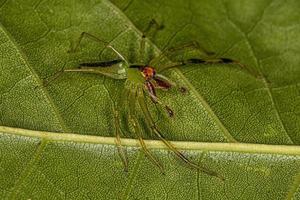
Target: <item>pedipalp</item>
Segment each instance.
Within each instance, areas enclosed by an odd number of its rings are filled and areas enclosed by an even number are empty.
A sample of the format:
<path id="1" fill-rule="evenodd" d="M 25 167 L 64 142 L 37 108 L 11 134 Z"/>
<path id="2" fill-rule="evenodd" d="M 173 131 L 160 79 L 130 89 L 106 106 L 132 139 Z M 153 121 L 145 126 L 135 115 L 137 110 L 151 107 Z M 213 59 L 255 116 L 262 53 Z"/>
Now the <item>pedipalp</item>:
<path id="1" fill-rule="evenodd" d="M 145 84 L 145 89 L 149 95 L 149 96 L 152 101 L 152 102 L 157 103 L 163 107 L 164 107 L 167 112 L 169 117 L 173 117 L 174 115 L 174 111 L 167 105 L 166 105 L 160 101 L 158 97 L 156 95 L 155 88 L 153 84 L 149 81 L 146 81 Z"/>

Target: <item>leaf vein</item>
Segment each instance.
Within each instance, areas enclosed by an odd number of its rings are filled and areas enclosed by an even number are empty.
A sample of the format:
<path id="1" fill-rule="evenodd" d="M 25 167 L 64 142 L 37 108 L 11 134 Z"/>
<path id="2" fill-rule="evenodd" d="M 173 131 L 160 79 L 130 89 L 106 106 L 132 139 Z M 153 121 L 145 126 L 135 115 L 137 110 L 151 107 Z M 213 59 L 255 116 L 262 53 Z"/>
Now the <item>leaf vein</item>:
<path id="1" fill-rule="evenodd" d="M 271 7 L 274 1 L 275 0 L 271 0 L 265 7 L 262 12 L 260 16 L 259 17 L 259 18 L 249 30 L 247 33 L 244 34 L 248 35 L 251 34 L 258 24 L 262 21 L 266 11 L 269 7 Z"/>
<path id="2" fill-rule="evenodd" d="M 12 43 L 19 54 L 20 56 L 20 58 L 24 64 L 30 72 L 32 74 L 33 78 L 38 85 L 37 87 L 39 87 L 45 99 L 49 104 L 51 107 L 54 114 L 56 118 L 59 122 L 63 131 L 67 132 L 69 129 L 66 125 L 62 117 L 53 101 L 50 96 L 48 92 L 43 85 L 41 80 L 35 71 L 30 65 L 28 62 L 26 57 L 16 42 L 12 37 L 7 31 L 4 26 L 0 22 L 0 29 L 1 27 L 3 31 L 6 36 Z"/>
<path id="3" fill-rule="evenodd" d="M 288 133 L 282 119 L 281 118 L 276 104 L 274 100 L 270 85 L 269 85 L 268 81 L 264 75 L 261 70 L 261 66 L 260 61 L 257 56 L 249 39 L 248 35 L 241 30 L 230 17 L 227 13 L 227 18 L 229 22 L 230 23 L 235 27 L 238 32 L 244 37 L 251 51 L 255 62 L 257 67 L 258 67 L 258 71 L 261 77 L 263 83 L 266 89 L 266 91 L 269 97 L 275 112 L 275 114 L 280 123 L 283 130 L 290 141 L 290 142 L 294 144 L 294 142 Z"/>
<path id="4" fill-rule="evenodd" d="M 300 172 L 295 176 L 292 186 L 291 185 L 290 189 L 287 194 L 286 199 L 287 200 L 289 200 L 293 199 L 293 195 L 296 193 L 298 188 L 299 188 L 300 184 Z"/>
<path id="5" fill-rule="evenodd" d="M 16 199 L 21 186 L 22 186 L 22 184 L 30 174 L 31 174 L 34 167 L 36 163 L 41 157 L 41 155 L 47 143 L 47 141 L 46 140 L 42 140 L 38 147 L 37 147 L 35 152 L 31 160 L 30 160 L 28 164 L 21 173 L 21 174 L 18 179 L 15 183 L 15 185 L 11 188 L 12 192 L 9 199 Z"/>

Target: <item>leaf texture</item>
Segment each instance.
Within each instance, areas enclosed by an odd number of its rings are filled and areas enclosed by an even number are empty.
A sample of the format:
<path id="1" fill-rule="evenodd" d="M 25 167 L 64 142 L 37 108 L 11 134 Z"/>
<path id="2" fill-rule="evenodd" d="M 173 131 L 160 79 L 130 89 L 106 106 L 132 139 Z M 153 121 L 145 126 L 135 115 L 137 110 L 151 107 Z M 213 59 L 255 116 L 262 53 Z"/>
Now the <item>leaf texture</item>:
<path id="1" fill-rule="evenodd" d="M 0 199 L 300 199 L 299 191 L 300 177 L 299 171 L 300 93 L 299 85 L 300 75 L 300 60 L 298 55 L 300 50 L 299 2 L 295 0 L 261 0 L 247 1 L 227 0 L 221 1 L 175 0 L 167 1 L 117 0 L 17 1 L 0 1 Z M 129 172 L 125 173 L 114 142 L 115 124 L 113 114 L 113 107 L 118 95 L 122 94 L 123 80 L 114 80 L 94 74 L 65 73 L 51 81 L 51 77 L 64 68 L 73 68 L 83 62 L 104 61 L 117 57 L 103 45 L 84 38 L 78 52 L 72 53 L 68 52 L 83 31 L 94 34 L 114 47 L 131 63 L 140 63 L 140 42 L 142 34 L 152 19 L 157 20 L 165 28 L 147 37 L 145 63 L 168 48 L 196 40 L 201 47 L 219 56 L 237 60 L 259 74 L 261 78 L 255 78 L 235 65 L 194 65 L 167 70 L 164 74 L 189 90 L 184 96 L 175 89 L 167 92 L 158 90 L 158 96 L 174 109 L 175 117 L 171 119 L 149 101 L 149 106 L 158 126 L 166 138 L 171 141 L 191 159 L 223 175 L 225 182 L 189 168 L 180 161 L 156 138 L 146 131 L 144 135 L 147 144 L 155 156 L 161 160 L 166 169 L 166 175 L 162 175 L 156 167 L 139 150 L 139 144 L 131 133 L 125 132 L 123 142 L 128 154 Z M 122 114 L 122 128 L 130 130 L 126 117 L 128 107 L 118 107 Z M 169 60 L 186 55 L 183 53 L 169 56 Z M 145 123 L 142 116 L 138 114 L 141 124 Z"/>

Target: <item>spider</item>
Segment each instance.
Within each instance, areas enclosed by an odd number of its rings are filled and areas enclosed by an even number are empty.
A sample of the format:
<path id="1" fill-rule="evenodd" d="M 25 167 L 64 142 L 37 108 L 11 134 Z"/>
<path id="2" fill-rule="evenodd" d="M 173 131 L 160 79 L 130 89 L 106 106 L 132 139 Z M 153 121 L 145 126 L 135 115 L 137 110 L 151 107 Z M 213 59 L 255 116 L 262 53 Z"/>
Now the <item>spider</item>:
<path id="1" fill-rule="evenodd" d="M 160 130 L 156 125 L 147 105 L 146 98 L 150 98 L 153 103 L 161 106 L 166 112 L 169 117 L 174 117 L 174 112 L 168 105 L 164 104 L 156 94 L 156 89 L 163 89 L 165 92 L 172 88 L 177 88 L 183 93 L 188 89 L 181 87 L 167 77 L 160 73 L 171 68 L 194 64 L 237 64 L 241 67 L 249 71 L 245 66 L 234 60 L 227 58 L 192 58 L 177 62 L 172 62 L 169 64 L 163 66 L 159 66 L 158 63 L 162 58 L 167 56 L 178 50 L 187 48 L 200 49 L 200 48 L 197 42 L 190 42 L 177 47 L 170 48 L 166 50 L 146 64 L 132 64 L 127 61 L 118 50 L 106 42 L 91 34 L 86 32 L 82 32 L 75 47 L 70 50 L 74 53 L 78 48 L 83 38 L 87 38 L 100 43 L 105 44 L 106 48 L 110 49 L 119 57 L 116 59 L 106 61 L 87 63 L 80 63 L 79 67 L 71 69 L 63 69 L 62 72 L 79 72 L 99 74 L 114 79 L 121 79 L 125 81 L 124 85 L 123 94 L 127 99 L 122 98 L 122 102 L 117 102 L 123 106 L 127 105 L 129 107 L 128 120 L 133 127 L 133 131 L 139 141 L 141 147 L 145 154 L 150 160 L 154 164 L 158 167 L 164 175 L 164 167 L 160 162 L 148 149 L 142 137 L 142 129 L 136 115 L 136 105 L 140 107 L 147 126 L 152 133 L 159 139 L 181 160 L 189 166 L 210 175 L 223 179 L 223 177 L 216 172 L 195 163 L 189 159 L 164 137 Z M 119 111 L 115 108 L 120 107 L 114 104 L 114 117 L 116 128 L 115 134 L 118 151 L 126 172 L 128 169 L 128 163 L 126 155 L 121 144 L 121 132 Z M 146 36 L 145 31 L 142 36 L 140 46 L 140 56 L 143 57 Z M 152 20 L 146 30 L 148 31 L 153 27 L 160 30 L 162 27 Z"/>

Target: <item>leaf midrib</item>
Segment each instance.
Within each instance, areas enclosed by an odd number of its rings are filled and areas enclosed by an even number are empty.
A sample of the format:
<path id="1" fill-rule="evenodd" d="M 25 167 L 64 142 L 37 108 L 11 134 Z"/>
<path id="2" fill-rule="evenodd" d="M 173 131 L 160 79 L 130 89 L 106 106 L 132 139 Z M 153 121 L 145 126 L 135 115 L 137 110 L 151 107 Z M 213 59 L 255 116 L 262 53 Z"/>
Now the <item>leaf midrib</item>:
<path id="1" fill-rule="evenodd" d="M 169 141 L 177 148 L 183 150 L 219 151 L 226 152 L 239 152 L 244 153 L 263 154 L 296 155 L 300 155 L 300 146 L 290 145 L 275 145 L 261 144 L 239 143 L 217 143 L 201 142 L 179 141 Z M 66 142 L 85 143 L 107 145 L 115 145 L 115 137 L 107 137 L 91 135 L 83 135 L 71 133 L 63 133 L 51 132 L 39 131 L 24 129 L 2 126 L 0 126 L 0 134 L 5 135 L 11 135 L 43 139 L 49 142 Z M 163 142 L 159 140 L 145 140 L 145 143 L 149 149 L 167 149 Z M 139 140 L 133 139 L 121 138 L 122 145 L 129 147 L 140 147 Z"/>

